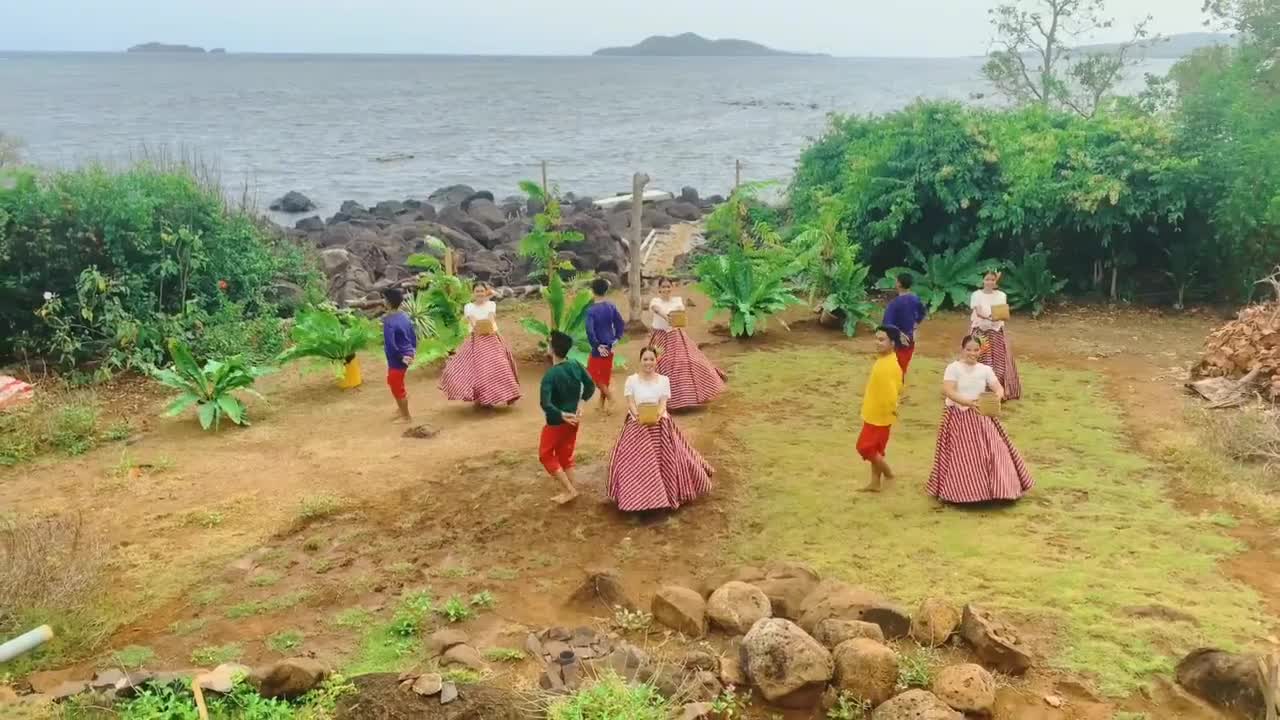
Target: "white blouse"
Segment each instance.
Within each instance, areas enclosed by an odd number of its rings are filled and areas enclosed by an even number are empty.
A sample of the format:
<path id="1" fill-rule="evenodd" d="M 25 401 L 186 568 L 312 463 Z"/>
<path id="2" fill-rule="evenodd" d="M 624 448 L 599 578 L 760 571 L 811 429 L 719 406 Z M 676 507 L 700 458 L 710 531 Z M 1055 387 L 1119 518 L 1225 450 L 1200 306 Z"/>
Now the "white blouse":
<path id="1" fill-rule="evenodd" d="M 664 399 L 668 400 L 671 396 L 671 390 L 669 378 L 663 375 L 656 375 L 652 381 L 647 381 L 639 374 L 633 374 L 625 381 L 624 396 L 635 400 L 636 405 L 658 404 Z"/>
<path id="2" fill-rule="evenodd" d="M 971 327 L 986 330 L 1003 330 L 1005 324 L 1004 321 L 996 321 L 989 319 L 993 307 L 999 305 L 1007 305 L 1008 301 L 1006 293 L 997 289 L 989 294 L 982 290 L 977 290 L 970 297 L 971 317 Z"/>
<path id="3" fill-rule="evenodd" d="M 961 361 L 955 361 L 948 365 L 944 373 L 944 381 L 955 382 L 957 394 L 965 400 L 975 400 L 998 381 L 993 369 L 989 366 L 981 363 L 969 365 Z M 954 402 L 950 398 L 946 398 L 946 405 L 952 407 L 958 407 L 965 410 L 970 409 Z"/>
<path id="4" fill-rule="evenodd" d="M 494 319 L 496 328 L 496 304 L 492 299 L 479 305 L 469 302 L 464 307 L 464 316 L 472 327 L 478 321 L 486 319 Z"/>
<path id="5" fill-rule="evenodd" d="M 671 326 L 668 319 L 661 315 L 667 315 L 676 310 L 683 310 L 684 306 L 682 298 L 678 296 L 672 296 L 670 300 L 664 301 L 659 297 L 655 297 L 650 301 L 649 309 L 653 312 L 652 325 L 652 330 L 670 330 Z"/>

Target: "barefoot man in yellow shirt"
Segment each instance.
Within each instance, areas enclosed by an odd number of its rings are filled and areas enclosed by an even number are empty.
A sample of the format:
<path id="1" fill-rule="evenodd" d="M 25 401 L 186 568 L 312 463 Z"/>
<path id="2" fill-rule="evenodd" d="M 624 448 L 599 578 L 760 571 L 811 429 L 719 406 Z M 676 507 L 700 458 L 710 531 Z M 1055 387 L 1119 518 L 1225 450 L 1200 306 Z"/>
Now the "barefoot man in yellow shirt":
<path id="1" fill-rule="evenodd" d="M 895 327 L 883 325 L 877 328 L 875 337 L 876 341 L 877 359 L 873 365 L 865 388 L 861 414 L 863 426 L 857 442 L 857 452 L 871 465 L 871 480 L 864 492 L 881 492 L 884 480 L 893 481 L 894 475 L 885 458 L 886 451 L 891 429 L 897 420 L 898 407 L 903 385 L 903 372 L 894 350 L 900 345 L 900 332 Z"/>

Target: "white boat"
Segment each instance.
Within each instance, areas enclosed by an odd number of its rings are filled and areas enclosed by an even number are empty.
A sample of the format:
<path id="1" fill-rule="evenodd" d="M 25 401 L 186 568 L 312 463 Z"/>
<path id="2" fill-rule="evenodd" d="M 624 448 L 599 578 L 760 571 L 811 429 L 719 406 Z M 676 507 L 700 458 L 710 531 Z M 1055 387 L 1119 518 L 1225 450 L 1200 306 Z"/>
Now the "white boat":
<path id="1" fill-rule="evenodd" d="M 614 206 L 622 202 L 630 202 L 633 198 L 632 194 L 626 194 L 608 198 L 598 199 L 594 201 L 595 206 L 604 209 Z M 644 191 L 642 198 L 643 202 L 656 202 L 670 200 L 675 197 L 671 192 L 656 190 Z"/>

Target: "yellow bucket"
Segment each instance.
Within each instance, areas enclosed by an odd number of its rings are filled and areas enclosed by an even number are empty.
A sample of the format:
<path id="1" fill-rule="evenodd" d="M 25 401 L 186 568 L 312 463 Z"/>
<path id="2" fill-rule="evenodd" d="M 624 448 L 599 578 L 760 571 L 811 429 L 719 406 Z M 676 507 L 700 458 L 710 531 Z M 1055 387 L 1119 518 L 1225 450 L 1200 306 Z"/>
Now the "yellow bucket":
<path id="1" fill-rule="evenodd" d="M 338 380 L 338 386 L 342 389 L 352 389 L 358 387 L 362 384 L 362 378 L 360 364 L 358 358 L 354 358 L 348 362 L 344 366 L 343 376 Z"/>

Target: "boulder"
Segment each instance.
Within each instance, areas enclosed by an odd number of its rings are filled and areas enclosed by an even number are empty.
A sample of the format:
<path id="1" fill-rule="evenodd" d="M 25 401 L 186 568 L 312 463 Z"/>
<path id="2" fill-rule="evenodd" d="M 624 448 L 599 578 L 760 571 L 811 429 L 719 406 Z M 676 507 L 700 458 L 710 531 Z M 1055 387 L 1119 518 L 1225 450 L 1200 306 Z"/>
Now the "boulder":
<path id="1" fill-rule="evenodd" d="M 461 201 L 458 205 L 465 211 L 469 211 L 473 203 L 477 201 L 487 201 L 491 203 L 495 203 L 495 197 L 491 191 L 478 191 L 473 193 Z"/>
<path id="2" fill-rule="evenodd" d="M 664 210 L 667 215 L 678 220 L 689 221 L 696 221 L 702 218 L 702 211 L 697 205 L 689 202 L 678 201 L 667 206 Z"/>
<path id="3" fill-rule="evenodd" d="M 465 254 L 479 252 L 487 248 L 470 235 L 443 224 L 432 221 L 415 223 L 426 234 L 440 239 L 449 247 Z"/>
<path id="4" fill-rule="evenodd" d="M 954 604 L 944 599 L 936 598 L 926 598 L 922 603 L 912 619 L 911 626 L 911 637 L 922 645 L 936 647 L 945 643 L 959 626 L 962 616 Z"/>
<path id="5" fill-rule="evenodd" d="M 395 219 L 398 215 L 406 210 L 404 203 L 397 201 L 381 201 L 372 208 L 371 212 L 374 216 L 389 219 Z"/>
<path id="6" fill-rule="evenodd" d="M 745 633 L 752 629 L 756 622 L 772 615 L 771 605 L 765 593 L 755 586 L 732 580 L 721 587 L 713 593 L 707 603 L 707 612 L 713 625 L 731 633 L 738 634 Z"/>
<path id="7" fill-rule="evenodd" d="M 820 576 L 809 566 L 799 563 L 775 562 L 766 566 L 763 571 L 763 578 L 743 581 L 754 585 L 762 590 L 769 598 L 774 615 L 796 621 L 800 616 L 800 609 L 804 601 L 820 584 Z"/>
<path id="8" fill-rule="evenodd" d="M 838 689 L 870 702 L 874 707 L 892 698 L 897 683 L 899 670 L 897 654 L 893 650 L 879 642 L 866 638 L 856 638 L 843 643 L 833 652 L 835 684 Z"/>
<path id="9" fill-rule="evenodd" d="M 704 720 L 715 717 L 714 710 L 714 706 L 708 702 L 699 702 L 697 703 L 687 703 L 682 706 L 678 715 L 675 716 L 676 720 Z"/>
<path id="10" fill-rule="evenodd" d="M 470 642 L 467 634 L 459 630 L 450 628 L 443 628 L 435 632 L 427 638 L 426 643 L 427 648 L 433 656 L 440 655 L 452 647 Z"/>
<path id="11" fill-rule="evenodd" d="M 700 204 L 699 194 L 696 188 L 690 186 L 686 186 L 682 188 L 679 196 L 679 200 L 696 206 Z"/>
<path id="12" fill-rule="evenodd" d="M 519 242 L 532 230 L 533 223 L 530 219 L 517 217 L 508 221 L 501 227 L 492 232 L 495 242 L 500 246 L 510 246 L 514 249 L 518 247 Z"/>
<path id="13" fill-rule="evenodd" d="M 885 600 L 878 594 L 837 581 L 829 580 L 820 583 L 801 605 L 799 623 L 806 631 L 813 632 L 821 621 L 831 619 L 871 621 L 863 616 L 864 612 L 872 608 L 886 605 Z M 886 638 L 892 634 L 885 632 Z"/>
<path id="14" fill-rule="evenodd" d="M 656 208 L 646 207 L 642 213 L 642 225 L 646 230 L 646 234 L 648 229 L 663 229 L 668 228 L 674 224 L 674 220 L 664 212 Z"/>
<path id="15" fill-rule="evenodd" d="M 289 658 L 255 670 L 248 676 L 248 681 L 263 697 L 290 700 L 296 699 L 320 685 L 329 675 L 328 669 L 318 661 L 310 658 Z"/>
<path id="16" fill-rule="evenodd" d="M 330 248 L 320 251 L 321 269 L 327 277 L 332 277 L 346 270 L 351 264 L 351 255 L 349 251 L 344 248 Z"/>
<path id="17" fill-rule="evenodd" d="M 852 639 L 865 638 L 883 643 L 885 639 L 882 629 L 877 624 L 860 621 L 852 620 L 827 619 L 819 623 L 814 632 L 814 638 L 829 649 L 833 650 L 842 644 Z"/>
<path id="18" fill-rule="evenodd" d="M 411 689 L 420 696 L 429 696 L 439 694 L 443 687 L 443 676 L 437 673 L 428 673 L 420 676 L 412 682 Z"/>
<path id="19" fill-rule="evenodd" d="M 718 194 L 714 194 L 704 200 L 704 205 L 706 206 L 713 207 L 724 203 L 726 200 L 724 196 Z"/>
<path id="20" fill-rule="evenodd" d="M 196 676 L 195 680 L 202 689 L 221 694 L 229 694 L 233 689 L 237 680 L 248 677 L 252 672 L 250 668 L 244 665 L 236 663 L 224 663 L 219 665 L 213 670 Z"/>
<path id="21" fill-rule="evenodd" d="M 469 216 L 482 223 L 492 230 L 500 229 L 507 224 L 507 218 L 503 211 L 490 199 L 473 199 L 466 211 Z"/>
<path id="22" fill-rule="evenodd" d="M 507 257 L 488 250 L 482 250 L 468 255 L 459 268 L 461 274 L 471 276 L 478 280 L 494 283 L 502 281 L 511 266 Z"/>
<path id="23" fill-rule="evenodd" d="M 741 647 L 739 646 L 732 653 L 721 658 L 719 676 L 722 684 L 738 687 L 746 686 L 749 681 L 743 668 Z"/>
<path id="24" fill-rule="evenodd" d="M 580 260 L 585 270 L 623 274 L 629 269 L 629 260 L 623 247 L 613 235 L 607 222 L 588 215 L 576 215 L 567 220 L 567 228 L 583 234 L 583 241 L 567 246 Z"/>
<path id="25" fill-rule="evenodd" d="M 461 665 L 477 671 L 486 671 L 487 666 L 479 652 L 472 645 L 460 644 L 451 647 L 445 651 L 441 658 L 442 665 Z"/>
<path id="26" fill-rule="evenodd" d="M 860 616 L 861 620 L 879 625 L 887 639 L 899 639 L 908 637 L 911 629 L 911 617 L 907 609 L 901 606 L 885 601 L 861 611 Z"/>
<path id="27" fill-rule="evenodd" d="M 438 208 L 459 204 L 475 193 L 474 188 L 466 185 L 452 185 L 437 189 L 428 196 L 428 202 Z"/>
<path id="28" fill-rule="evenodd" d="M 369 214 L 368 209 L 358 202 L 351 200 L 343 202 L 340 207 L 339 212 L 350 216 L 365 215 Z"/>
<path id="29" fill-rule="evenodd" d="M 944 667 L 933 680 L 932 690 L 935 695 L 953 709 L 963 713 L 989 716 L 994 708 L 996 687 L 992 675 L 984 668 L 975 664 L 963 664 Z"/>
<path id="30" fill-rule="evenodd" d="M 489 227 L 480 221 L 472 217 L 462 210 L 459 206 L 451 205 L 440 210 L 435 222 L 467 235 L 486 248 L 492 249 L 496 244 L 495 238 Z"/>
<path id="31" fill-rule="evenodd" d="M 706 631 L 706 602 L 699 593 L 684 587 L 672 586 L 665 586 L 654 595 L 651 605 L 651 611 L 655 620 L 664 625 L 692 638 L 702 637 Z"/>
<path id="32" fill-rule="evenodd" d="M 700 650 L 691 650 L 685 654 L 682 663 L 686 670 L 703 671 L 718 673 L 720 666 L 720 659 L 711 653 Z"/>
<path id="33" fill-rule="evenodd" d="M 778 618 L 766 618 L 757 622 L 743 640 L 742 648 L 748 679 L 756 686 L 767 701 L 784 708 L 809 708 L 818 704 L 827 683 L 831 680 L 834 668 L 831 653 L 791 621 Z"/>
<path id="34" fill-rule="evenodd" d="M 970 604 L 964 608 L 960 631 L 963 638 L 974 648 L 975 652 L 984 665 L 1009 675 L 1022 675 L 1033 665 L 1030 653 L 1021 646 L 1016 631 L 978 606 Z"/>
<path id="35" fill-rule="evenodd" d="M 592 570 L 569 598 L 568 604 L 586 610 L 603 608 L 611 612 L 618 607 L 634 611 L 637 607 L 624 588 L 620 575 L 610 569 Z"/>
<path id="36" fill-rule="evenodd" d="M 1254 655 L 1233 653 L 1211 648 L 1201 648 L 1191 652 L 1176 667 L 1176 682 L 1189 692 L 1221 708 L 1252 718 L 1263 718 L 1266 712 L 1264 697 L 1258 675 L 1258 658 Z"/>
<path id="37" fill-rule="evenodd" d="M 323 231 L 326 226 L 325 221 L 318 216 L 311 216 L 295 222 L 295 229 L 307 232 L 316 232 Z"/>
<path id="38" fill-rule="evenodd" d="M 315 210 L 316 206 L 309 198 L 297 191 L 290 191 L 280 198 L 271 203 L 269 207 L 271 210 L 293 214 L 307 212 Z"/>
<path id="39" fill-rule="evenodd" d="M 724 687 L 716 674 L 708 671 L 696 671 L 686 678 L 677 691 L 675 695 L 684 699 L 697 702 L 708 702 L 716 700 L 724 692 Z"/>
<path id="40" fill-rule="evenodd" d="M 871 720 L 964 720 L 964 716 L 951 708 L 930 692 L 917 689 L 905 692 L 887 701 L 875 709 L 871 716 Z"/>

